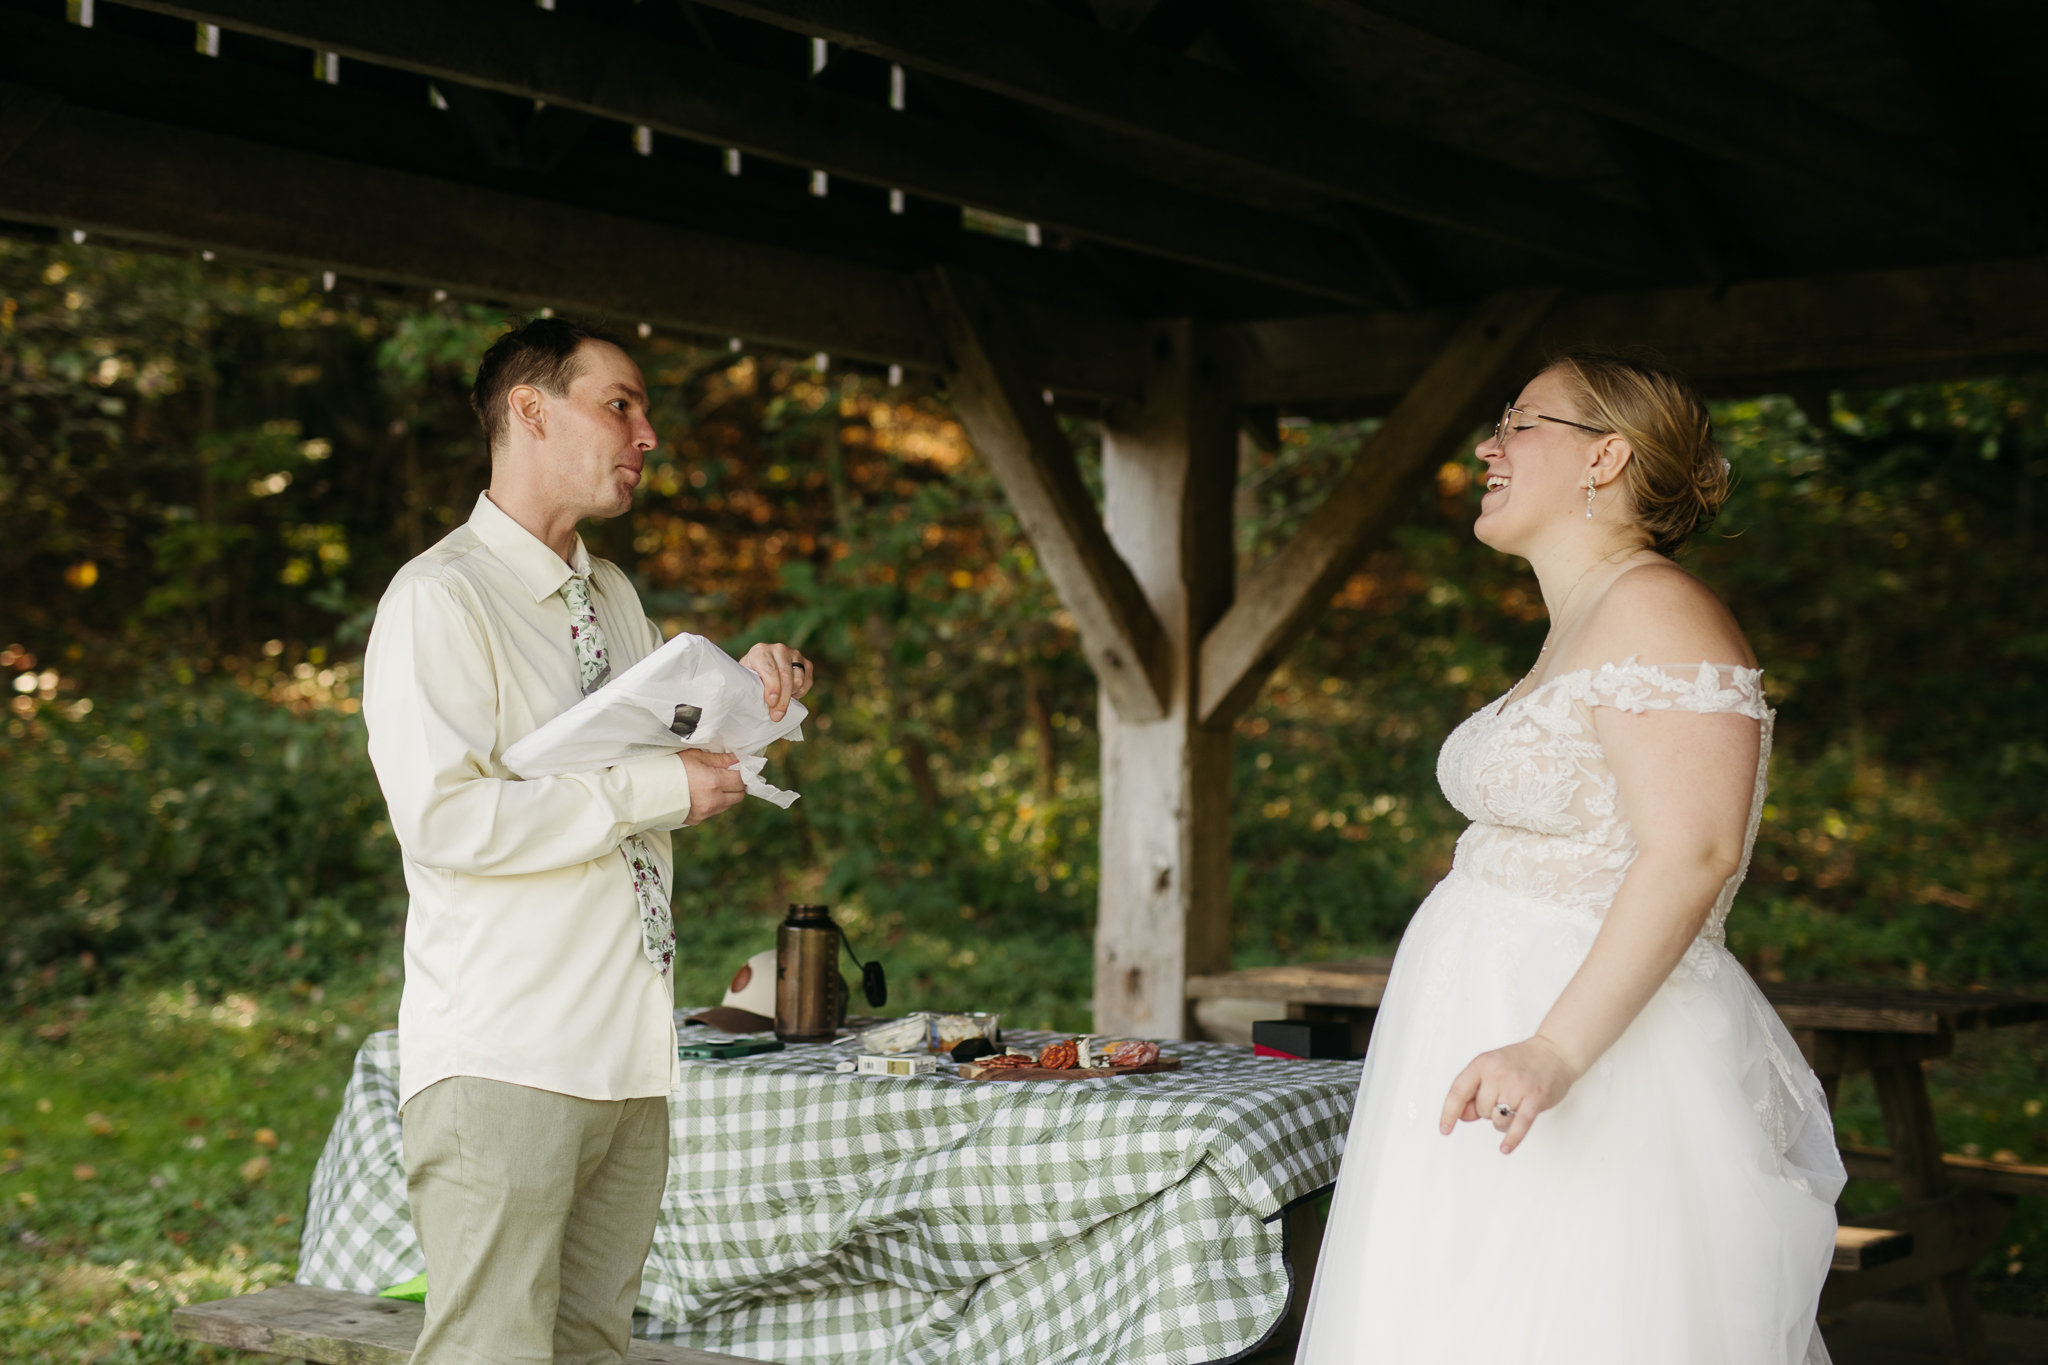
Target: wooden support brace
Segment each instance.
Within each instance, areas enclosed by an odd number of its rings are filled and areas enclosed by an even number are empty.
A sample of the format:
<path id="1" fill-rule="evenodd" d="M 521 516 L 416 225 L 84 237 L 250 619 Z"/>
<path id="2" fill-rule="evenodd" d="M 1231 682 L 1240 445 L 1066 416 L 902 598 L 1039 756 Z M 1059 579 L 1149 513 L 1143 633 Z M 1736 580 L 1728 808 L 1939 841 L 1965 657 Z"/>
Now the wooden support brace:
<path id="1" fill-rule="evenodd" d="M 1001 481 L 1040 563 L 1075 622 L 1087 658 L 1120 717 L 1135 723 L 1164 717 L 1173 669 L 1159 621 L 1131 570 L 1113 546 L 1077 468 L 1070 444 L 1029 372 L 1019 330 L 1006 305 L 982 280 L 964 272 L 941 267 L 930 275 L 930 300 L 953 355 L 952 402 L 973 444 Z"/>
<path id="2" fill-rule="evenodd" d="M 1506 367 L 1514 363 L 1561 291 L 1548 289 L 1499 295 L 1477 306 L 1404 396 L 1341 481 L 1283 549 L 1244 584 L 1227 614 L 1208 632 L 1201 645 L 1199 717 L 1204 726 L 1226 725 L 1249 704 L 1270 672 L 1311 625 L 1351 566 L 1404 512 L 1416 488 L 1450 445 L 1471 431 L 1500 398 Z"/>

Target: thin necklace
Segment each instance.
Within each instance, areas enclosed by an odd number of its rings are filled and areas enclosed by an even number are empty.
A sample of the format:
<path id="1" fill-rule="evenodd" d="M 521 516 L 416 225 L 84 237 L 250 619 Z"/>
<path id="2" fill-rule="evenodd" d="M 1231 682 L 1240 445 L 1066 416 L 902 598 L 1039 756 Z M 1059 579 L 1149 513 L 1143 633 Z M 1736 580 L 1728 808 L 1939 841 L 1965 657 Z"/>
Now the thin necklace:
<path id="1" fill-rule="evenodd" d="M 1553 633 L 1548 633 L 1536 659 L 1531 667 L 1506 695 L 1511 697 L 1534 676 L 1548 654 L 1554 629 L 1563 619 L 1565 612 L 1577 589 L 1592 571 L 1606 561 L 1607 556 L 1602 556 L 1581 573 L 1568 591 L 1552 621 Z"/>

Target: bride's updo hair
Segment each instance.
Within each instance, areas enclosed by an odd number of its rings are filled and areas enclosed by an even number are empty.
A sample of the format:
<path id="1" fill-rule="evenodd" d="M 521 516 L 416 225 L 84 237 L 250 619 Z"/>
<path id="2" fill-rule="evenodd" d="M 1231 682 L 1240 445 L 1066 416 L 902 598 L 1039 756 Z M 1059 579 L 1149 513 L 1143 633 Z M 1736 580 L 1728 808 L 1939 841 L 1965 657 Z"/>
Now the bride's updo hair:
<path id="1" fill-rule="evenodd" d="M 1692 385 L 1665 367 L 1647 361 L 1596 352 L 1569 352 L 1556 357 L 1546 369 L 1562 379 L 1579 414 L 1588 424 L 1626 436 L 1634 452 L 1623 476 L 1633 514 L 1656 552 L 1672 558 L 1682 552 L 1691 536 L 1711 522 L 1728 498 L 1730 472 L 1713 437 L 1708 409 Z"/>

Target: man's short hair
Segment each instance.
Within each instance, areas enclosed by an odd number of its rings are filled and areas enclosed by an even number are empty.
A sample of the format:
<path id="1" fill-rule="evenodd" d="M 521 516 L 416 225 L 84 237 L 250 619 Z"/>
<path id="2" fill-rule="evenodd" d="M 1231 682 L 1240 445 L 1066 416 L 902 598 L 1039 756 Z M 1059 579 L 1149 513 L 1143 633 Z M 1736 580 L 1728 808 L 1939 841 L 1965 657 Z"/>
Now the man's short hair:
<path id="1" fill-rule="evenodd" d="M 529 384 L 552 396 L 562 397 L 580 373 L 579 349 L 585 341 L 598 341 L 624 348 L 624 342 L 595 323 L 570 318 L 531 318 L 501 336 L 481 358 L 469 400 L 482 425 L 488 449 L 494 454 L 507 423 L 506 398 L 512 388 Z"/>

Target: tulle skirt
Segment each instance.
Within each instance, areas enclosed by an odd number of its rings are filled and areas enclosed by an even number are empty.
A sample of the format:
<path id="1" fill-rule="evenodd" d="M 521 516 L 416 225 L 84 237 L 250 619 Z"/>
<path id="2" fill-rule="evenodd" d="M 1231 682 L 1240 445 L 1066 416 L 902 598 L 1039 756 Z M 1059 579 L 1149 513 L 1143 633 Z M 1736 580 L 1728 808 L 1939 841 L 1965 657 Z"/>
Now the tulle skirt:
<path id="1" fill-rule="evenodd" d="M 1508 1157 L 1490 1123 L 1461 1124 L 1446 1138 L 1436 1128 L 1451 1081 L 1477 1053 L 1529 1037 L 1583 960 L 1599 927 L 1597 917 L 1505 892 L 1455 869 L 1430 895 L 1405 933 L 1375 1025 L 1312 1294 L 1297 1365 L 1554 1365 L 1797 1365 L 1828 1361 L 1814 1319 L 1833 1248 L 1834 1201 L 1845 1179 L 1823 1091 L 1749 975 L 1720 946 L 1699 944 L 1613 1047 Z"/>

